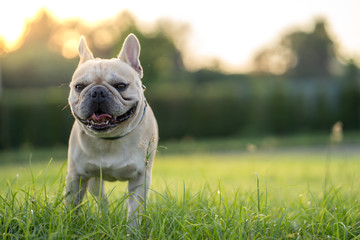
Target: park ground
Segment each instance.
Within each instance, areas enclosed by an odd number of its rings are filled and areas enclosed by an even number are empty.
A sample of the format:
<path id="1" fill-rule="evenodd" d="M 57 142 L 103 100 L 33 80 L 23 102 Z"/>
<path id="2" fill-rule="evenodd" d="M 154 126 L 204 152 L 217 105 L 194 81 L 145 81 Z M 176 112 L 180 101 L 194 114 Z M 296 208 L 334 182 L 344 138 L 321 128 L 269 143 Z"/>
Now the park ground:
<path id="1" fill-rule="evenodd" d="M 110 201 L 109 211 L 105 211 L 92 195 L 88 194 L 79 212 L 65 210 L 62 196 L 66 171 L 66 147 L 60 147 L 49 149 L 7 151 L 0 154 L 4 162 L 1 166 L 0 195 L 0 230 L 2 239 L 36 239 L 61 238 L 86 239 L 90 238 L 103 239 L 250 239 L 258 238 L 263 239 L 357 239 L 360 232 L 360 220 L 359 191 L 360 150 L 355 135 L 340 143 L 333 143 L 327 140 L 328 136 L 309 137 L 300 136 L 281 139 L 271 138 L 240 140 L 233 139 L 196 141 L 191 139 L 161 143 L 157 155 L 153 170 L 153 179 L 143 225 L 138 229 L 129 229 L 126 220 L 126 183 L 107 183 L 106 188 Z"/>

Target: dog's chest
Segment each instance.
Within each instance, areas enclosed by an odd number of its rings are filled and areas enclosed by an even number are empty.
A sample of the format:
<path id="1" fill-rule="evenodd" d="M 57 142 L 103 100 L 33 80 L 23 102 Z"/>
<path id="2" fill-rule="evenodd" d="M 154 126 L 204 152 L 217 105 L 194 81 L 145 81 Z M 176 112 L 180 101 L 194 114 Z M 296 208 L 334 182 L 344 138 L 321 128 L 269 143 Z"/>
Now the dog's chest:
<path id="1" fill-rule="evenodd" d="M 114 181 L 118 180 L 123 181 L 128 180 L 132 178 L 136 178 L 140 174 L 144 172 L 145 164 L 142 158 L 141 154 L 133 153 L 115 153 L 113 154 L 105 153 L 103 154 L 99 154 L 82 161 L 78 165 L 78 169 L 81 169 L 83 175 L 90 177 L 102 177 L 102 179 L 109 181 Z"/>

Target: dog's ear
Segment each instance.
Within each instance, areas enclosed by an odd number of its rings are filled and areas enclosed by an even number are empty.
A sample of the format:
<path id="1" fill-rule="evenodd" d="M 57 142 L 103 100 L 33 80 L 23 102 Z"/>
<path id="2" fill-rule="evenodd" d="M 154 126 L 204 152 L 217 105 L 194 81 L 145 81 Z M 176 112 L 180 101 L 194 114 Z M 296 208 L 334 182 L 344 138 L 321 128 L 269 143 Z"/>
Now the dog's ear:
<path id="1" fill-rule="evenodd" d="M 129 34 L 124 42 L 122 49 L 119 54 L 119 58 L 123 61 L 130 65 L 139 75 L 141 79 L 143 76 L 143 70 L 141 66 L 139 58 L 140 52 L 140 46 L 139 42 L 137 38 L 134 34 Z"/>
<path id="2" fill-rule="evenodd" d="M 84 36 L 81 36 L 80 41 L 78 46 L 78 50 L 80 58 L 80 60 L 79 65 L 89 60 L 90 60 L 94 59 L 93 55 L 89 49 L 86 43 Z"/>

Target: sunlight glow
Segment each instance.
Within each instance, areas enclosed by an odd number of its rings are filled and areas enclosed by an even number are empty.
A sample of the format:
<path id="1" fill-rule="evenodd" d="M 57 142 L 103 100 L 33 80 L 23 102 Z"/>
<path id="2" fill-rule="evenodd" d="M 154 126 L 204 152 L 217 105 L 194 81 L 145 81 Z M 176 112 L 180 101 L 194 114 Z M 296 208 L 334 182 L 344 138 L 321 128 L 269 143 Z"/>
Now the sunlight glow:
<path id="1" fill-rule="evenodd" d="M 62 55 L 66 58 L 73 58 L 78 56 L 78 54 L 77 49 L 79 40 L 81 35 L 78 31 L 74 30 L 66 30 L 64 31 L 59 31 L 55 33 L 51 40 L 51 41 L 55 49 L 57 45 L 58 46 L 62 46 L 61 51 Z"/>
<path id="2" fill-rule="evenodd" d="M 24 20 L 22 19 L 16 19 L 18 20 L 14 21 L 10 24 L 9 24 L 5 22 L 0 23 L 0 30 L 1 28 L 0 37 L 4 38 L 6 46 L 9 49 L 13 49 L 17 48 L 18 42 L 18 40 L 21 34 L 23 33 L 24 29 Z"/>
<path id="3" fill-rule="evenodd" d="M 315 17 L 324 16 L 329 22 L 330 32 L 339 43 L 339 50 L 342 54 L 356 59 L 360 57 L 360 36 L 359 31 L 360 15 L 356 13 L 360 6 L 360 2 L 355 0 L 335 0 L 330 2 L 326 0 L 313 1 L 307 0 L 294 2 L 284 0 L 264 1 L 258 0 L 245 2 L 232 0 L 225 0 L 221 2 L 207 2 L 205 9 L 204 2 L 186 0 L 178 2 L 160 0 L 148 1 L 137 0 L 125 2 L 121 1 L 107 0 L 100 2 L 68 1 L 47 1 L 43 0 L 23 1 L 15 0 L 6 2 L 5 7 L 0 7 L 0 39 L 5 38 L 6 46 L 10 50 L 15 48 L 19 45 L 18 38 L 23 33 L 25 24 L 40 8 L 45 7 L 50 10 L 59 21 L 69 18 L 81 18 L 91 23 L 114 16 L 124 10 L 128 10 L 136 16 L 140 23 L 146 23 L 153 22 L 160 18 L 167 18 L 189 24 L 191 29 L 185 48 L 184 57 L 186 65 L 195 69 L 201 65 L 210 65 L 217 61 L 223 70 L 239 72 L 249 68 L 249 61 L 260 47 L 266 46 L 275 41 L 283 34 L 290 29 L 306 30 Z M 75 56 L 75 52 L 71 50 L 75 45 L 75 39 L 82 33 L 66 34 L 61 38 L 63 45 L 61 52 L 68 58 Z M 106 48 L 112 41 L 111 34 L 102 31 L 95 39 L 95 44 L 101 48 Z"/>
<path id="4" fill-rule="evenodd" d="M 7 48 L 11 50 L 18 47 L 19 43 L 19 38 L 24 32 L 24 28 L 27 21 L 33 18 L 38 9 L 42 6 L 38 0 L 30 1 L 25 1 L 21 2 L 16 0 L 12 1 L 7 1 L 6 6 L 0 6 L 0 37 L 4 38 L 5 42 Z M 0 4 L 4 5 L 4 3 Z"/>

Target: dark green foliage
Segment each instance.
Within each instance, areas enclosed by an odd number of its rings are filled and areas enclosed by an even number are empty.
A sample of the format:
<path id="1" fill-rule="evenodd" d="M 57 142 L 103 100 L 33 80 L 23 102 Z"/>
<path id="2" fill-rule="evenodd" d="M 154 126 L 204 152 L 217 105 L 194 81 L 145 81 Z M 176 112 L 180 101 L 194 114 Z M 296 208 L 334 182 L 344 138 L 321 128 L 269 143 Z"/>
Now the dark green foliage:
<path id="1" fill-rule="evenodd" d="M 186 137 L 197 138 L 250 136 L 257 135 L 276 134 L 280 135 L 313 131 L 322 131 L 329 132 L 333 124 L 337 121 L 343 121 L 345 130 L 355 130 L 360 127 L 359 116 L 359 89 L 353 86 L 347 87 L 341 83 L 348 81 L 339 79 L 318 81 L 315 88 L 311 89 L 313 84 L 307 81 L 267 79 L 256 79 L 242 80 L 235 77 L 231 80 L 217 81 L 208 80 L 196 85 L 187 82 L 181 83 L 152 85 L 152 89 L 146 91 L 147 100 L 155 112 L 159 126 L 161 140 L 180 139 Z M 0 110 L 2 114 L 0 118 L 0 148 L 12 148 L 22 146 L 43 146 L 66 145 L 71 128 L 74 120 L 67 105 L 68 87 L 32 90 L 4 90 L 3 99 L 0 103 Z"/>

